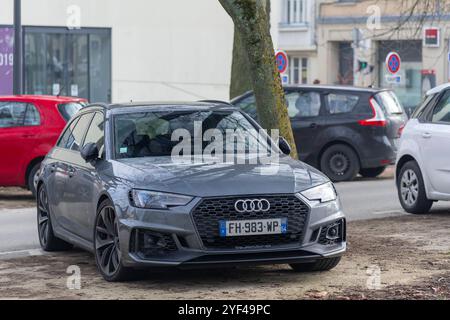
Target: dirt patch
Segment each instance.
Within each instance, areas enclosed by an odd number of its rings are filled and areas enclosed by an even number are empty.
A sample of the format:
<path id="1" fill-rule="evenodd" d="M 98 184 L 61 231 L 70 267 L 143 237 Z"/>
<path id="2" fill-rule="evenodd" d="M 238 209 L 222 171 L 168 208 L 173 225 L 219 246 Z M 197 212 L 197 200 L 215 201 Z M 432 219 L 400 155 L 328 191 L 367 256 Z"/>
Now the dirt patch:
<path id="1" fill-rule="evenodd" d="M 320 273 L 296 274 L 286 265 L 217 270 L 187 271 L 172 270 L 158 271 L 149 271 L 137 281 L 117 284 L 106 283 L 97 273 L 93 257 L 89 254 L 77 251 L 10 260 L 0 261 L 0 298 L 9 298 L 33 299 L 37 298 L 80 299 L 450 299 L 450 243 L 448 235 L 450 228 L 450 215 L 432 215 L 428 216 L 411 216 L 353 223 L 349 224 L 349 250 L 339 266 L 330 272 Z M 66 284 L 68 279 L 67 268 L 72 265 L 78 265 L 81 270 L 81 290 L 68 290 Z"/>
<path id="2" fill-rule="evenodd" d="M 21 188 L 8 188 L 0 187 L 0 213 L 2 209 L 16 209 L 34 207 L 35 205 L 35 200 L 31 192 L 25 189 Z"/>

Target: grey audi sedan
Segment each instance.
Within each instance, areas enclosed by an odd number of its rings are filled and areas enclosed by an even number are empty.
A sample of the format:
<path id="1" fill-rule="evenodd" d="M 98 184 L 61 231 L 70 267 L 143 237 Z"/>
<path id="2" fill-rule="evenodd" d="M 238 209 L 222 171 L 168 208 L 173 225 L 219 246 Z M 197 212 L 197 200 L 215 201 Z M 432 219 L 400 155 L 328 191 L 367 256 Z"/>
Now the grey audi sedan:
<path id="1" fill-rule="evenodd" d="M 315 169 L 290 157 L 290 147 L 283 138 L 275 139 L 262 131 L 258 124 L 243 112 L 225 103 L 213 102 L 192 103 L 138 103 L 114 105 L 94 105 L 86 107 L 70 121 L 53 149 L 43 161 L 37 183 L 37 218 L 40 243 L 44 251 L 61 251 L 77 246 L 93 253 L 100 273 L 108 281 L 119 281 L 127 279 L 134 274 L 133 270 L 149 267 L 176 267 L 183 268 L 269 264 L 289 264 L 296 272 L 325 271 L 337 266 L 346 249 L 346 222 L 335 188 L 327 177 Z M 270 149 L 270 161 L 254 161 L 254 150 Z M 238 147 L 236 135 L 231 139 L 219 137 L 234 132 L 249 137 Z"/>

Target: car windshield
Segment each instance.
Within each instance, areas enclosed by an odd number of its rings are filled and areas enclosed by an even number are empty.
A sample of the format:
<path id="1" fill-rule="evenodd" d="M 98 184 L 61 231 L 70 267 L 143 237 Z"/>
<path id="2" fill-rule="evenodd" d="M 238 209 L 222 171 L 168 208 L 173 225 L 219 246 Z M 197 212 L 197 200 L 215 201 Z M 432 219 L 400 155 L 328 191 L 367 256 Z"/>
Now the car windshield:
<path id="1" fill-rule="evenodd" d="M 265 134 L 259 135 L 258 131 L 242 113 L 237 111 L 166 111 L 119 114 L 114 117 L 114 127 L 115 155 L 116 159 L 147 157 L 161 157 L 173 155 L 174 148 L 182 143 L 191 147 L 181 156 L 204 154 L 211 148 L 212 144 L 222 146 L 215 149 L 214 154 L 229 152 L 230 144 L 235 152 L 249 154 L 254 150 L 258 151 L 262 150 L 271 151 L 268 146 L 270 142 Z M 227 143 L 231 133 L 232 144 Z"/>
<path id="2" fill-rule="evenodd" d="M 58 107 L 60 113 L 63 118 L 67 121 L 68 121 L 80 110 L 86 105 L 85 103 L 77 102 L 70 102 L 72 103 L 68 103 L 60 104 Z"/>
<path id="3" fill-rule="evenodd" d="M 381 101 L 382 104 L 385 108 L 387 112 L 392 115 L 400 114 L 404 114 L 404 110 L 399 100 L 395 94 L 391 91 L 386 91 L 382 92 L 377 95 Z"/>

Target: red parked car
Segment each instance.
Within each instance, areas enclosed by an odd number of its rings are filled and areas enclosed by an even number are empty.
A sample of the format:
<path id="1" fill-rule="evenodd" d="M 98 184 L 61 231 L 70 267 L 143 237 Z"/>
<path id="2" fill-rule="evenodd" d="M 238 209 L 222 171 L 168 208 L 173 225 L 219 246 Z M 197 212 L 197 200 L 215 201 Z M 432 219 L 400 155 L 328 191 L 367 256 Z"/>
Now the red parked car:
<path id="1" fill-rule="evenodd" d="M 0 96 L 0 186 L 15 186 L 26 187 L 35 194 L 34 179 L 39 169 L 41 161 L 55 144 L 61 132 L 70 118 L 88 102 L 84 99 L 50 96 L 41 96 L 22 95 L 18 96 Z"/>

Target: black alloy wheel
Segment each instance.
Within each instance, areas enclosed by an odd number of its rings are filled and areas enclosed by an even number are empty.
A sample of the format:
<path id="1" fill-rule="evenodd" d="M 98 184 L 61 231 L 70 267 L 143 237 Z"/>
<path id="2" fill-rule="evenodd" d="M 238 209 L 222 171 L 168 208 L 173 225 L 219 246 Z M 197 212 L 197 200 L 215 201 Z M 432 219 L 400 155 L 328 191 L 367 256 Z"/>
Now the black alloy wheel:
<path id="1" fill-rule="evenodd" d="M 95 255 L 97 266 L 103 277 L 108 281 L 113 282 L 125 280 L 129 277 L 130 271 L 129 269 L 124 267 L 122 263 L 122 256 L 120 244 L 119 229 L 119 222 L 112 204 L 108 199 L 101 204 L 96 220 L 94 235 Z"/>
<path id="2" fill-rule="evenodd" d="M 69 250 L 74 246 L 60 239 L 54 235 L 49 206 L 48 197 L 45 186 L 41 185 L 38 190 L 37 203 L 37 217 L 38 233 L 40 244 L 43 250 L 48 252 L 55 251 L 62 251 Z"/>
<path id="3" fill-rule="evenodd" d="M 48 202 L 48 198 L 44 187 L 41 187 L 38 198 L 38 231 L 40 243 L 43 248 L 47 247 L 49 235 L 49 217 Z"/>

